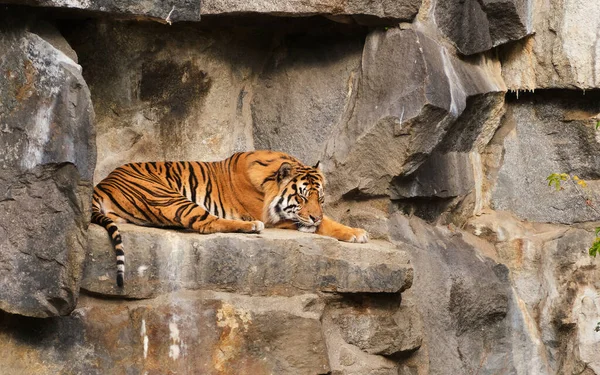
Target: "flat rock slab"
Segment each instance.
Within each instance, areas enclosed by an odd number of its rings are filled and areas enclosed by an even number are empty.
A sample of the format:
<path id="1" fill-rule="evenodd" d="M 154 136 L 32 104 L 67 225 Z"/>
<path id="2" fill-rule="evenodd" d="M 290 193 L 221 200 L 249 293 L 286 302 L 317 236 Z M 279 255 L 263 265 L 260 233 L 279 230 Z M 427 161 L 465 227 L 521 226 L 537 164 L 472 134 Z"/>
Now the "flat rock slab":
<path id="1" fill-rule="evenodd" d="M 356 22 L 363 24 L 377 24 L 383 22 L 391 24 L 400 21 L 411 21 L 417 13 L 422 0 L 385 0 L 373 2 L 361 1 L 347 1 L 342 3 L 333 0 L 325 1 L 318 0 L 294 1 L 258 0 L 253 1 L 241 0 L 206 0 L 202 1 L 182 0 L 167 1 L 161 0 L 144 0 L 140 1 L 124 0 L 0 0 L 0 3 L 10 3 L 49 7 L 67 8 L 110 13 L 129 16 L 141 16 L 161 20 L 165 23 L 183 21 L 200 21 L 201 16 L 210 15 L 249 14 L 265 14 L 279 16 L 309 16 L 314 15 L 337 16 L 353 16 Z"/>
<path id="2" fill-rule="evenodd" d="M 305 16 L 314 15 L 337 16 L 355 16 L 355 20 L 359 23 L 366 24 L 376 23 L 386 20 L 390 22 L 397 21 L 411 21 L 417 13 L 421 4 L 422 0 L 388 0 L 372 1 L 352 0 L 343 2 L 331 0 L 282 1 L 268 0 L 256 0 L 252 1 L 242 0 L 203 0 L 201 15 L 212 15 L 250 13 L 259 13 L 283 16 Z"/>
<path id="3" fill-rule="evenodd" d="M 91 225 L 89 229 L 89 245 L 82 284 L 85 290 L 97 294 L 130 298 L 147 298 L 179 289 L 203 289 L 257 295 L 294 295 L 309 292 L 374 293 L 394 293 L 403 291 L 412 285 L 413 269 L 406 254 L 388 242 L 374 241 L 364 244 L 353 244 L 341 242 L 331 238 L 294 231 L 269 229 L 259 234 L 220 234 L 204 235 L 190 232 L 143 227 L 130 224 L 119 224 L 126 254 L 125 288 L 118 288 L 115 281 L 116 269 L 116 259 L 107 233 L 101 226 Z"/>

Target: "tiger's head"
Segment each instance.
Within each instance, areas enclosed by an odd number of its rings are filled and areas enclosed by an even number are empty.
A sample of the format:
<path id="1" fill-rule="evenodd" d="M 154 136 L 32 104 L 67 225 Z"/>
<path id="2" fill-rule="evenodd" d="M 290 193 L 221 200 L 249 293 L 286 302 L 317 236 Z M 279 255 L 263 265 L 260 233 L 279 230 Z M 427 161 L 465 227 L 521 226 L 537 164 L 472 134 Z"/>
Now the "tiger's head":
<path id="1" fill-rule="evenodd" d="M 286 220 L 290 220 L 297 224 L 298 230 L 305 232 L 315 232 L 322 220 L 323 216 L 322 205 L 324 201 L 324 177 L 319 168 L 319 163 L 313 167 L 309 167 L 301 165 L 293 165 L 284 161 L 281 165 L 276 175 L 276 179 L 278 186 L 278 192 L 269 205 L 269 218 L 272 223 L 275 223 Z"/>

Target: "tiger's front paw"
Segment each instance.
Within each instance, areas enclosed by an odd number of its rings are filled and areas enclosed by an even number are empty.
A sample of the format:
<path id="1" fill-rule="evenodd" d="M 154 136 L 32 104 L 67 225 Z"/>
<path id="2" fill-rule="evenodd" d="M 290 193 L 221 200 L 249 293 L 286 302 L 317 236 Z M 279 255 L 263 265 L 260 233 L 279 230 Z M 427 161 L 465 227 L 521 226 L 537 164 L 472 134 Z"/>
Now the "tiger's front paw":
<path id="1" fill-rule="evenodd" d="M 358 228 L 352 228 L 352 229 L 354 233 L 351 240 L 348 242 L 360 243 L 364 243 L 368 242 L 369 238 L 368 231 L 367 233 L 364 229 Z"/>
<path id="2" fill-rule="evenodd" d="M 356 243 L 364 243 L 368 242 L 368 234 L 364 229 L 357 228 L 345 227 L 347 228 L 336 235 L 334 235 L 337 239 L 345 242 Z"/>
<path id="3" fill-rule="evenodd" d="M 251 230 L 248 232 L 253 233 L 260 233 L 265 227 L 264 223 L 261 221 L 252 221 L 248 223 L 251 223 L 252 225 Z"/>
<path id="4" fill-rule="evenodd" d="M 236 225 L 232 228 L 234 230 L 229 230 L 230 232 L 253 233 L 260 233 L 265 227 L 263 221 L 240 221 L 236 220 L 232 222 Z"/>

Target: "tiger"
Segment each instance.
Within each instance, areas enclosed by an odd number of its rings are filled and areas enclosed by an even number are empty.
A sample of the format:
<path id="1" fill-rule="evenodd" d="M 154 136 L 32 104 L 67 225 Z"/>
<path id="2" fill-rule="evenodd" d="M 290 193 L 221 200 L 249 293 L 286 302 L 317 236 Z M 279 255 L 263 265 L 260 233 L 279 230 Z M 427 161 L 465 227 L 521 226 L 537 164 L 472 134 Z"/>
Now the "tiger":
<path id="1" fill-rule="evenodd" d="M 102 226 L 107 230 L 116 254 L 117 272 L 116 282 L 118 287 L 124 287 L 125 255 L 121 234 L 116 224 L 127 222 L 145 226 L 169 228 L 181 228 L 205 234 L 223 232 L 260 233 L 265 227 L 289 229 L 332 237 L 340 241 L 364 243 L 368 241 L 369 235 L 364 229 L 350 227 L 337 222 L 323 214 L 325 179 L 318 162 L 314 167 L 306 166 L 294 157 L 282 152 L 261 150 L 246 152 L 239 152 L 224 160 L 213 162 L 184 161 L 166 162 L 134 162 L 118 167 L 94 187 L 92 201 L 92 213 L 91 222 Z"/>

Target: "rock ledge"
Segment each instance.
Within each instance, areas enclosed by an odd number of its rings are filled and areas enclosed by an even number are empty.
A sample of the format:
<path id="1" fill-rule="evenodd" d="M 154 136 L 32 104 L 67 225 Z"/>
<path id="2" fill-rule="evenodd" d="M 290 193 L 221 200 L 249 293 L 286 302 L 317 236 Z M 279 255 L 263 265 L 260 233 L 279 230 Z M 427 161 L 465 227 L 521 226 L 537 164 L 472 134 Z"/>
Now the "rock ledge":
<path id="1" fill-rule="evenodd" d="M 126 255 L 125 287 L 121 291 L 115 284 L 115 257 L 107 233 L 98 225 L 91 225 L 89 231 L 89 248 L 81 287 L 92 293 L 129 298 L 149 298 L 178 289 L 227 291 L 241 294 L 290 296 L 312 292 L 373 293 L 395 293 L 404 291 L 412 285 L 413 269 L 405 252 L 386 242 L 376 240 L 366 244 L 352 244 L 340 242 L 331 238 L 293 231 L 269 229 L 259 234 L 221 234 L 205 235 L 181 231 L 142 227 L 129 224 L 120 224 Z"/>
<path id="2" fill-rule="evenodd" d="M 47 7 L 75 9 L 114 14 L 127 17 L 144 17 L 168 23 L 186 21 L 196 22 L 201 20 L 201 16 L 223 15 L 258 14 L 292 17 L 301 17 L 319 15 L 330 17 L 341 22 L 355 22 L 361 24 L 393 24 L 403 21 L 411 21 L 416 15 L 421 4 L 421 0 L 389 0 L 373 2 L 353 1 L 346 2 L 309 0 L 305 1 L 271 1 L 267 0 L 250 2 L 238 0 L 208 0 L 202 1 L 178 0 L 166 2 L 162 0 L 128 1 L 118 0 L 0 0 L 0 3 L 19 4 Z"/>

